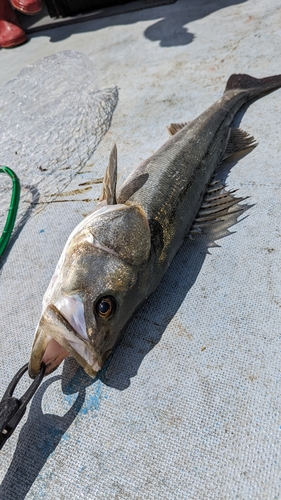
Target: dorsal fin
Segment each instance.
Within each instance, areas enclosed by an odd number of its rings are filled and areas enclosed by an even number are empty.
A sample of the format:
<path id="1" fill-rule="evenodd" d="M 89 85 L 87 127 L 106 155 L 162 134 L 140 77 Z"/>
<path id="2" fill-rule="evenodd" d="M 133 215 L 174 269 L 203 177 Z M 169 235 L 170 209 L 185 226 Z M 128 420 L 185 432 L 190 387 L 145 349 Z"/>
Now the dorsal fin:
<path id="1" fill-rule="evenodd" d="M 117 173 L 117 148 L 115 143 L 112 149 L 110 156 L 108 165 L 104 176 L 102 193 L 99 201 L 106 201 L 106 204 L 111 205 L 116 204 L 116 195 Z"/>
<path id="2" fill-rule="evenodd" d="M 188 124 L 188 122 L 183 122 L 185 123 L 172 123 L 168 126 L 167 127 L 169 134 L 173 136 L 174 135 Z"/>

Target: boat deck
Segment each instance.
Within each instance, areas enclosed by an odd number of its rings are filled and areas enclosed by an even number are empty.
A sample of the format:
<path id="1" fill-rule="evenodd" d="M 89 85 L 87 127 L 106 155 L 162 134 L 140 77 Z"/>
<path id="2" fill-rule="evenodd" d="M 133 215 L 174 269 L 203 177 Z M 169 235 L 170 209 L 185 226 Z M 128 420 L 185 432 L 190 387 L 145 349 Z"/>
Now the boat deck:
<path id="1" fill-rule="evenodd" d="M 97 379 L 91 380 L 71 358 L 43 381 L 22 422 L 0 453 L 0 497 L 5 500 L 70 499 L 105 500 L 271 500 L 281 498 L 280 470 L 281 466 L 281 270 L 281 201 L 280 162 L 281 94 L 280 89 L 254 103 L 235 120 L 259 142 L 258 147 L 234 165 L 229 165 L 220 172 L 230 189 L 239 189 L 239 196 L 249 196 L 250 208 L 241 216 L 229 235 L 215 242 L 210 233 L 186 240 L 158 288 L 130 324 L 122 341 Z M 82 52 L 94 63 L 99 88 L 118 87 L 119 99 L 109 131 L 67 187 L 61 202 L 47 203 L 43 210 L 34 209 L 10 243 L 1 261 L 0 280 L 1 379 L 0 395 L 18 369 L 28 360 L 34 333 L 40 314 L 42 298 L 68 236 L 84 215 L 91 212 L 100 193 L 101 184 L 92 184 L 85 196 L 83 185 L 103 176 L 112 145 L 117 143 L 119 167 L 123 177 L 161 146 L 167 137 L 166 124 L 193 119 L 222 95 L 227 78 L 235 71 L 261 77 L 280 73 L 280 3 L 276 0 L 217 0 L 211 1 L 179 0 L 173 4 L 116 15 L 32 33 L 25 45 L 0 52 L 0 84 L 4 85 L 25 67 L 44 57 L 66 50 Z M 27 376 L 17 394 L 29 385 Z"/>

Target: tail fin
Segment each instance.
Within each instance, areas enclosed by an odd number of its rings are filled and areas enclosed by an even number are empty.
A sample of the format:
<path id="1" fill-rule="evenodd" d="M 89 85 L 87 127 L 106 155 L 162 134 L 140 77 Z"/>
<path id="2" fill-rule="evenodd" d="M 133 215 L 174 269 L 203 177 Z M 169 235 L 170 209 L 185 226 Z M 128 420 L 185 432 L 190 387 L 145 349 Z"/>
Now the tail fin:
<path id="1" fill-rule="evenodd" d="M 249 91 L 250 96 L 257 96 L 269 93 L 281 87 L 281 75 L 277 75 L 259 79 L 250 76 L 246 74 L 232 74 L 228 80 L 226 85 L 225 92 L 234 89 L 239 89 Z"/>

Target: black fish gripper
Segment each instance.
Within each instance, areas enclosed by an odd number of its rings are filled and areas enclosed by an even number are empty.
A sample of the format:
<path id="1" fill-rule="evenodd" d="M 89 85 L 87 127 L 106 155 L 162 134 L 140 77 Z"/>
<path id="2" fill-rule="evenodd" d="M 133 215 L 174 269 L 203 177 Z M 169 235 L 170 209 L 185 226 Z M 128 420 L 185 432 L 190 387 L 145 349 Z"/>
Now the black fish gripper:
<path id="1" fill-rule="evenodd" d="M 26 407 L 38 388 L 45 374 L 45 364 L 42 362 L 40 370 L 30 386 L 20 399 L 13 397 L 13 393 L 17 385 L 22 377 L 28 369 L 28 363 L 26 363 L 15 375 L 6 390 L 0 402 L 0 450 L 11 435 L 21 420 L 26 410 Z"/>

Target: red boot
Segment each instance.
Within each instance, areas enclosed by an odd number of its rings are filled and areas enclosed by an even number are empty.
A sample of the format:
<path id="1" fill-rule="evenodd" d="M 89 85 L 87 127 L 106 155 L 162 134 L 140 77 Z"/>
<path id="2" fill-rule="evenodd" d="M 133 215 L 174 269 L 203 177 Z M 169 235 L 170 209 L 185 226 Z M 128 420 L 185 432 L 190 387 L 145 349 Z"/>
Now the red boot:
<path id="1" fill-rule="evenodd" d="M 6 48 L 13 47 L 21 44 L 26 41 L 26 34 L 20 26 L 15 14 L 8 0 L 0 0 L 0 48 Z"/>
<path id="2" fill-rule="evenodd" d="M 42 10 L 42 4 L 41 0 L 11 0 L 11 3 L 15 9 L 25 14 L 32 15 L 36 14 Z"/>

